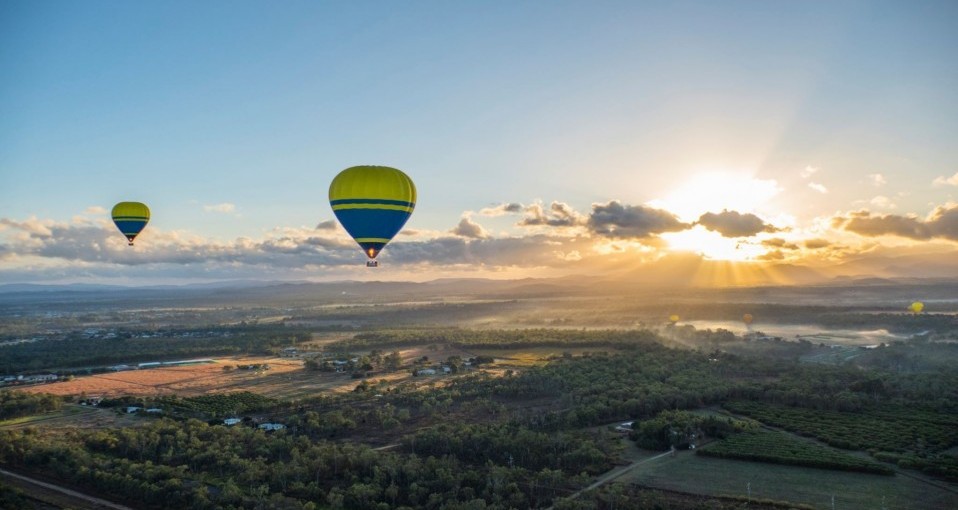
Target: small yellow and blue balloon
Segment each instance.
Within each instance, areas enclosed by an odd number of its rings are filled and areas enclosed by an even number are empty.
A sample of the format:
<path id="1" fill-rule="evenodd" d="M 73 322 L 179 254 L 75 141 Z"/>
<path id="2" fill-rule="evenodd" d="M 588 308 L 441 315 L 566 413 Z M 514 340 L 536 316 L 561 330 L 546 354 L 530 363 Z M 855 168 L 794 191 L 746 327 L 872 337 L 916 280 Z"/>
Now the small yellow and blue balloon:
<path id="1" fill-rule="evenodd" d="M 922 302 L 918 301 L 912 303 L 909 307 L 909 309 L 912 313 L 917 314 L 921 313 L 923 311 L 924 305 Z"/>
<path id="2" fill-rule="evenodd" d="M 115 224 L 120 231 L 128 240 L 129 246 L 133 246 L 135 239 L 147 224 L 150 218 L 150 210 L 145 204 L 138 202 L 120 202 L 113 207 L 112 212 L 112 218 Z"/>
<path id="3" fill-rule="evenodd" d="M 359 245 L 370 260 L 374 260 L 386 245 L 402 228 L 413 212 L 417 198 L 416 188 L 410 177 L 398 169 L 382 166 L 355 166 L 343 170 L 333 179 L 329 189 L 329 201 L 336 218 Z M 373 261 L 366 265 L 374 265 Z"/>

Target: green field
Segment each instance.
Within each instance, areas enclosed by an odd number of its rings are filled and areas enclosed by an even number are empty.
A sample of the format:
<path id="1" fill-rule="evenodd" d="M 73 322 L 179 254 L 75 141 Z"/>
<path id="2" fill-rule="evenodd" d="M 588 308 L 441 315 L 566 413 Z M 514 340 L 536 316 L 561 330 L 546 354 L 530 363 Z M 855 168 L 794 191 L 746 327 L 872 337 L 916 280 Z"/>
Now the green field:
<path id="1" fill-rule="evenodd" d="M 816 469 L 704 457 L 684 451 L 675 457 L 666 457 L 653 461 L 622 478 L 621 482 L 630 482 L 645 486 L 706 495 L 745 496 L 747 484 L 751 485 L 751 496 L 755 498 L 782 500 L 811 505 L 817 508 L 830 509 L 833 495 L 836 509 L 851 510 L 855 509 L 879 510 L 883 508 L 899 510 L 950 510 L 958 507 L 958 494 L 918 480 L 900 475 L 888 476 Z"/>
<path id="2" fill-rule="evenodd" d="M 799 408 L 761 402 L 746 402 L 736 401 L 723 404 L 726 409 L 799 434 L 815 437 L 833 446 L 854 450 L 876 449 L 882 451 L 899 452 L 929 448 L 933 450 L 943 450 L 958 444 L 958 416 L 913 408 L 889 406 L 853 412 Z"/>
<path id="3" fill-rule="evenodd" d="M 721 458 L 743 460 L 847 471 L 853 471 L 890 475 L 894 472 L 887 467 L 872 461 L 856 457 L 840 451 L 807 441 L 800 440 L 789 434 L 775 431 L 759 430 L 739 433 L 709 444 L 698 450 L 697 454 Z"/>

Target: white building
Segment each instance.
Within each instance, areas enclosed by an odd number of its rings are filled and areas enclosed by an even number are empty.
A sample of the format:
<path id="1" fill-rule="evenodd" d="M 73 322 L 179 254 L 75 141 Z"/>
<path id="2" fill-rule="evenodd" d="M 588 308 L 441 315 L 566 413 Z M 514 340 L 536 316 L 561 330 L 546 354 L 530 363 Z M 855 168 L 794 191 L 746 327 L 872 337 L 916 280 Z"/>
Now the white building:
<path id="1" fill-rule="evenodd" d="M 258 425 L 258 428 L 267 431 L 273 431 L 285 429 L 285 425 L 277 423 L 264 423 Z"/>

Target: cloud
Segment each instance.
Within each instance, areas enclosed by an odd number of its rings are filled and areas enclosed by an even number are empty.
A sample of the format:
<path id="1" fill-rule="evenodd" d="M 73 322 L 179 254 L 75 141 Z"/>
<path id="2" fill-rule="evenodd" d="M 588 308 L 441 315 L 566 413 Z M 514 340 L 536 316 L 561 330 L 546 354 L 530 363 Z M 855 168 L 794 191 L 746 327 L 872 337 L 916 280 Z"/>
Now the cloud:
<path id="1" fill-rule="evenodd" d="M 870 204 L 876 207 L 887 209 L 894 209 L 898 207 L 890 198 L 885 196 L 880 195 L 873 198 L 869 201 Z"/>
<path id="2" fill-rule="evenodd" d="M 890 215 L 873 215 L 868 211 L 859 211 L 850 213 L 846 216 L 839 216 L 832 219 L 832 226 L 856 233 L 863 236 L 871 237 L 890 235 L 918 240 L 929 240 L 935 238 L 942 238 L 958 242 L 958 205 L 949 204 L 937 207 L 925 220 L 912 216 Z"/>
<path id="3" fill-rule="evenodd" d="M 208 212 L 227 213 L 231 213 L 235 212 L 236 208 L 235 204 L 223 202 L 225 203 L 210 205 L 204 205 L 203 207 L 204 211 Z"/>
<path id="4" fill-rule="evenodd" d="M 522 204 L 512 202 L 514 203 L 505 203 L 489 208 L 484 208 L 479 211 L 479 214 L 485 216 L 500 216 L 508 214 L 513 214 L 522 212 L 523 208 Z"/>
<path id="5" fill-rule="evenodd" d="M 880 173 L 875 173 L 873 174 L 869 174 L 869 178 L 873 186 L 878 187 L 886 184 L 887 182 L 886 178 Z"/>
<path id="6" fill-rule="evenodd" d="M 823 239 L 809 239 L 804 242 L 805 248 L 813 250 L 818 249 L 825 248 L 831 246 L 832 244 L 831 242 Z"/>
<path id="7" fill-rule="evenodd" d="M 316 225 L 316 230 L 335 230 L 337 227 L 337 222 L 334 220 L 326 220 L 321 222 Z"/>
<path id="8" fill-rule="evenodd" d="M 773 226 L 766 223 L 756 215 L 749 213 L 743 214 L 736 211 L 723 210 L 721 213 L 706 213 L 701 216 L 697 223 L 708 229 L 719 233 L 725 237 L 750 237 L 762 232 L 775 232 L 779 230 Z"/>
<path id="9" fill-rule="evenodd" d="M 54 223 L 50 221 L 42 221 L 32 217 L 28 219 L 20 222 L 6 218 L 0 218 L 0 231 L 5 230 L 9 228 L 20 231 L 34 237 L 42 238 L 52 236 L 52 231 L 49 226 Z"/>
<path id="10" fill-rule="evenodd" d="M 100 206 L 90 206 L 84 210 L 84 214 L 91 215 L 100 215 L 107 214 L 108 210 Z"/>
<path id="11" fill-rule="evenodd" d="M 800 173 L 801 177 L 805 179 L 809 178 L 812 175 L 818 172 L 819 169 L 811 166 L 809 165 L 804 168 Z"/>
<path id="12" fill-rule="evenodd" d="M 470 215 L 464 215 L 457 226 L 450 230 L 451 233 L 457 236 L 474 239 L 484 239 L 489 237 L 489 233 L 479 224 L 471 220 Z"/>
<path id="13" fill-rule="evenodd" d="M 800 248 L 797 244 L 789 242 L 784 239 L 780 238 L 773 238 L 771 239 L 767 239 L 762 241 L 762 245 L 766 247 L 783 249 L 792 250 L 796 250 Z"/>
<path id="14" fill-rule="evenodd" d="M 526 227 L 533 226 L 570 227 L 585 225 L 586 218 L 567 204 L 553 200 L 548 210 L 544 209 L 542 204 L 536 203 L 530 205 L 524 208 L 525 215 L 517 225 Z"/>
<path id="15" fill-rule="evenodd" d="M 954 186 L 958 186 L 958 172 L 950 177 L 940 176 L 934 179 L 932 184 L 936 187 L 947 186 L 945 185 Z"/>
<path id="16" fill-rule="evenodd" d="M 591 213 L 588 219 L 587 224 L 591 232 L 602 236 L 623 238 L 646 238 L 660 233 L 681 231 L 688 229 L 692 225 L 680 221 L 674 214 L 668 211 L 639 205 L 635 206 L 622 204 L 617 201 L 611 201 L 605 204 L 593 204 Z"/>
<path id="17" fill-rule="evenodd" d="M 809 182 L 808 187 L 818 192 L 823 194 L 827 194 L 828 193 L 828 189 L 823 185 L 819 183 L 813 182 Z"/>
<path id="18" fill-rule="evenodd" d="M 755 258 L 759 260 L 770 261 L 776 261 L 783 260 L 785 257 L 784 253 L 780 250 L 772 250 Z"/>

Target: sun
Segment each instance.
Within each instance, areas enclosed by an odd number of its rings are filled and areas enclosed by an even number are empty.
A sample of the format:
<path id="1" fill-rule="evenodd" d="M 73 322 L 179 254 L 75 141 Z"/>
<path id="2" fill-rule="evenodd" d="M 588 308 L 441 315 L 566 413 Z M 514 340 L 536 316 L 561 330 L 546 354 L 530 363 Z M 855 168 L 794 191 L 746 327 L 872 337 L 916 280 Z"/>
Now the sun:
<path id="1" fill-rule="evenodd" d="M 673 190 L 663 199 L 650 201 L 649 205 L 673 212 L 683 221 L 690 222 L 695 221 L 703 214 L 709 212 L 718 213 L 725 209 L 737 211 L 741 213 L 753 213 L 761 209 L 783 190 L 775 179 L 759 179 L 754 177 L 752 172 L 742 171 L 705 171 L 697 174 L 685 180 L 680 186 Z"/>
<path id="2" fill-rule="evenodd" d="M 709 260 L 740 261 L 755 260 L 767 252 L 762 246 L 755 244 L 742 242 L 742 239 L 726 238 L 715 232 L 708 230 L 701 226 L 697 226 L 687 231 L 661 234 L 661 238 L 667 242 L 670 250 L 696 253 Z"/>
<path id="3" fill-rule="evenodd" d="M 694 223 L 704 214 L 710 212 L 717 213 L 727 210 L 753 214 L 770 209 L 769 204 L 782 190 L 777 181 L 770 179 L 759 179 L 754 176 L 754 172 L 740 171 L 713 170 L 699 173 L 688 179 L 662 199 L 653 201 L 648 205 L 674 212 L 683 222 Z M 741 261 L 755 260 L 768 251 L 759 244 L 746 242 L 741 238 L 728 238 L 698 225 L 688 230 L 662 234 L 661 238 L 666 241 L 671 250 L 697 253 L 710 260 Z"/>

